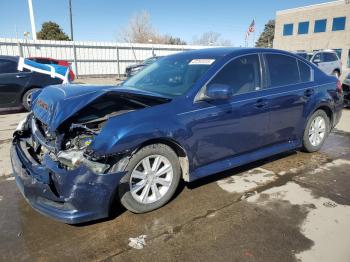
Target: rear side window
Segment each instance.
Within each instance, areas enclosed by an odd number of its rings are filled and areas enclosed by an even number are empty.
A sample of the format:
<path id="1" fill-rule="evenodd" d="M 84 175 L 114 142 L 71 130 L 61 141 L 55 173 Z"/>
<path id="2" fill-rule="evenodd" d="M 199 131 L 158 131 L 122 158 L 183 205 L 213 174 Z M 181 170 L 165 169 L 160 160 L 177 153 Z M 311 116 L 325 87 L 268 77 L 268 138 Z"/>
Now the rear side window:
<path id="1" fill-rule="evenodd" d="M 9 73 L 16 73 L 18 72 L 17 67 L 17 63 L 13 61 L 10 60 L 0 59 L 0 74 Z"/>
<path id="2" fill-rule="evenodd" d="M 308 65 L 303 62 L 298 60 L 299 71 L 300 73 L 300 78 L 301 82 L 308 82 L 312 80 L 312 76 L 311 69 Z"/>
<path id="3" fill-rule="evenodd" d="M 259 90 L 261 85 L 260 84 L 261 81 L 260 76 L 260 63 L 258 55 L 248 55 L 246 56 L 240 57 L 228 63 L 213 79 L 209 84 L 225 84 L 231 86 L 233 89 L 234 94 L 241 94 Z"/>
<path id="4" fill-rule="evenodd" d="M 284 55 L 274 54 L 265 54 L 266 61 L 267 63 L 267 67 L 268 73 L 270 77 L 270 87 L 282 86 L 286 85 L 295 84 L 299 82 L 299 73 L 298 66 L 296 58 Z"/>
<path id="5" fill-rule="evenodd" d="M 324 62 L 331 62 L 339 60 L 337 59 L 339 58 L 335 55 L 337 54 L 331 53 L 324 53 L 323 56 Z"/>

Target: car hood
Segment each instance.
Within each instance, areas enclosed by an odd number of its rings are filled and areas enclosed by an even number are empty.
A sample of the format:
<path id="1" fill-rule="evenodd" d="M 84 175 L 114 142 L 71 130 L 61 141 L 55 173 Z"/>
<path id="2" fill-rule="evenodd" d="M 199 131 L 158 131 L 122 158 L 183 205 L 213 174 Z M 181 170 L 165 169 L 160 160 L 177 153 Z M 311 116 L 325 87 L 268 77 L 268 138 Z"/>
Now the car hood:
<path id="1" fill-rule="evenodd" d="M 124 88 L 121 86 L 96 86 L 74 85 L 56 85 L 54 86 L 49 86 L 43 89 L 38 95 L 34 97 L 32 108 L 34 116 L 47 125 L 50 131 L 54 131 L 65 121 L 79 111 L 81 111 L 88 105 L 100 97 L 111 94 L 115 97 L 115 95 L 128 99 L 136 100 L 141 97 L 147 97 L 155 99 L 169 100 L 169 98 L 151 93 L 129 88 Z"/>

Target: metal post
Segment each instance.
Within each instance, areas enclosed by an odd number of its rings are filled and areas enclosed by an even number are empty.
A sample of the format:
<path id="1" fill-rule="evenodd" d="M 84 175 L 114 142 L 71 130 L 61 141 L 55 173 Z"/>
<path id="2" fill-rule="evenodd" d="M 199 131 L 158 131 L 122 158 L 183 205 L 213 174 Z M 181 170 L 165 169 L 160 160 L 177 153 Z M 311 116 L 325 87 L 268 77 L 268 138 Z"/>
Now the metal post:
<path id="1" fill-rule="evenodd" d="M 28 0 L 28 4 L 30 17 L 31 27 L 32 32 L 32 36 L 33 40 L 37 40 L 35 24 L 34 15 L 32 0 Z"/>
<path id="2" fill-rule="evenodd" d="M 69 0 L 69 9 L 70 27 L 70 32 L 72 44 L 73 51 L 74 69 L 76 78 L 78 79 L 79 76 L 78 73 L 77 61 L 76 48 L 74 40 L 73 27 L 72 11 L 72 7 L 71 0 Z"/>
<path id="3" fill-rule="evenodd" d="M 119 50 L 118 45 L 116 45 L 117 57 L 117 68 L 118 78 L 119 80 L 121 75 L 120 72 L 120 65 Z"/>

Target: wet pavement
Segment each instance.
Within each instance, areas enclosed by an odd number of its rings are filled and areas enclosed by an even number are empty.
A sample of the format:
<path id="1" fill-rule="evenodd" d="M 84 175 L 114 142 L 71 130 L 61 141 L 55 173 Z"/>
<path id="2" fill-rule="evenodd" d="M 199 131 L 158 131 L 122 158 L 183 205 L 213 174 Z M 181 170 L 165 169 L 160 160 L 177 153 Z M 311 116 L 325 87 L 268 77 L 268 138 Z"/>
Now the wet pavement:
<path id="1" fill-rule="evenodd" d="M 213 176 L 191 184 L 182 184 L 173 200 L 163 208 L 146 214 L 136 215 L 119 207 L 115 207 L 115 214 L 108 219 L 76 226 L 62 224 L 35 212 L 25 201 L 17 189 L 13 179 L 8 171 L 7 153 L 3 146 L 8 146 L 9 133 L 4 126 L 0 124 L 0 143 L 0 165 L 3 172 L 0 176 L 0 261 L 72 261 L 77 260 L 100 261 L 298 261 L 350 261 L 350 176 L 350 130 L 336 131 L 331 134 L 321 152 L 312 154 L 297 152 L 291 152 L 260 161 Z M 21 119 L 23 115 L 12 115 L 12 119 Z"/>

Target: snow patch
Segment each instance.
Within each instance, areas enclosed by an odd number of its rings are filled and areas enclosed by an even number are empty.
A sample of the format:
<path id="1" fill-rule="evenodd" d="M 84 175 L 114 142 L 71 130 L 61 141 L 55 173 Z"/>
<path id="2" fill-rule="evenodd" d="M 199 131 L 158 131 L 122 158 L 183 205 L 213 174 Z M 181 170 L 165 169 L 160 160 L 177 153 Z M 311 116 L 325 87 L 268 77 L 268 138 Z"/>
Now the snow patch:
<path id="1" fill-rule="evenodd" d="M 311 190 L 304 188 L 293 182 L 290 182 L 283 186 L 272 188 L 261 193 L 248 198 L 247 201 L 253 203 L 265 206 L 273 201 L 288 201 L 293 205 L 305 205 L 314 208 L 309 208 L 309 212 L 301 227 L 301 232 L 308 238 L 314 242 L 314 246 L 310 249 L 295 255 L 297 259 L 304 262 L 313 261 L 324 262 L 333 261 L 342 262 L 340 261 L 348 262 L 350 255 L 349 242 L 350 244 L 350 206 L 340 205 L 329 199 L 321 197 L 317 198 L 313 196 Z M 343 161 L 339 161 L 334 165 L 342 165 Z M 259 196 L 264 195 L 264 197 Z"/>
<path id="2" fill-rule="evenodd" d="M 230 193 L 243 193 L 254 189 L 261 186 L 265 185 L 278 179 L 274 172 L 261 168 L 256 168 L 240 174 L 229 177 L 218 181 L 217 184 L 224 190 Z"/>
<path id="3" fill-rule="evenodd" d="M 10 177 L 5 179 L 7 180 L 5 181 L 11 181 L 15 180 L 15 177 Z"/>
<path id="4" fill-rule="evenodd" d="M 3 199 L 3 196 L 0 195 L 0 201 L 4 200 Z"/>
<path id="5" fill-rule="evenodd" d="M 142 248 L 146 245 L 145 238 L 148 236 L 144 235 L 140 235 L 139 237 L 133 238 L 129 238 L 129 243 L 128 245 L 133 248 L 136 249 L 144 249 Z"/>
<path id="6" fill-rule="evenodd" d="M 320 168 L 317 168 L 311 172 L 309 173 L 312 174 L 316 174 L 325 171 L 331 171 L 334 167 L 338 167 L 344 165 L 349 165 L 350 168 L 350 161 L 348 160 L 342 159 L 338 159 L 336 160 L 335 160 L 319 167 Z"/>

